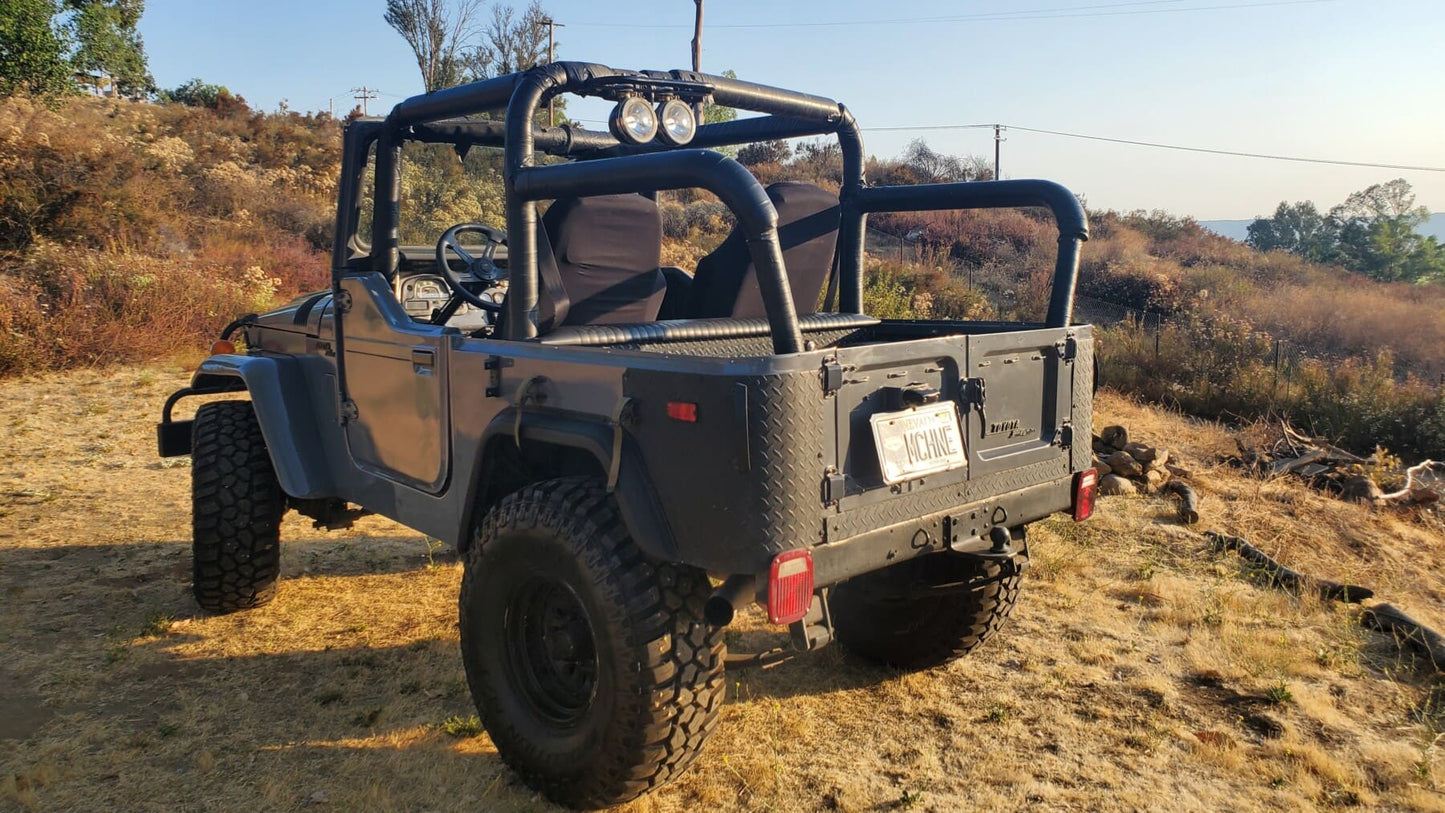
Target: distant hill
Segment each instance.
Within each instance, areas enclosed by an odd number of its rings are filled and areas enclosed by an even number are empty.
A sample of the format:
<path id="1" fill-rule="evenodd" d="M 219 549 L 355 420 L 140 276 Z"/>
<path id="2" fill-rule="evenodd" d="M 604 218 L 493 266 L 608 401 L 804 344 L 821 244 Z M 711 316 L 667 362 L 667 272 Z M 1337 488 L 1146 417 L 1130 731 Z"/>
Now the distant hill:
<path id="1" fill-rule="evenodd" d="M 1252 223 L 1253 219 L 1243 220 L 1216 220 L 1200 221 L 1200 225 L 1218 234 L 1235 240 L 1244 241 L 1247 236 L 1247 227 Z M 1445 212 L 1437 212 L 1420 228 L 1420 232 L 1428 236 L 1434 236 L 1441 241 L 1445 241 Z"/>

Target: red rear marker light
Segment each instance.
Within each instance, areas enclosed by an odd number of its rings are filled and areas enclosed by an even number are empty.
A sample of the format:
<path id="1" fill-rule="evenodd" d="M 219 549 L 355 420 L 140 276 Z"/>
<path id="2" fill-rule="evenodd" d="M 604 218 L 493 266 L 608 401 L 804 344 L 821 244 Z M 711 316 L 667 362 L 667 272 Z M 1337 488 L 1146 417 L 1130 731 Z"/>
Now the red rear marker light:
<path id="1" fill-rule="evenodd" d="M 1073 508 L 1073 517 L 1075 521 L 1083 521 L 1092 516 L 1098 489 L 1098 475 L 1096 469 L 1090 469 L 1076 475 Z"/>
<path id="2" fill-rule="evenodd" d="M 688 402 L 667 402 L 667 414 L 669 418 L 680 421 L 687 422 L 697 422 L 697 404 Z"/>
<path id="3" fill-rule="evenodd" d="M 813 559 L 807 549 L 796 549 L 778 555 L 773 559 L 770 569 L 768 587 L 768 609 L 769 621 L 774 624 L 790 624 L 804 618 L 810 609 L 813 597 L 814 585 Z"/>

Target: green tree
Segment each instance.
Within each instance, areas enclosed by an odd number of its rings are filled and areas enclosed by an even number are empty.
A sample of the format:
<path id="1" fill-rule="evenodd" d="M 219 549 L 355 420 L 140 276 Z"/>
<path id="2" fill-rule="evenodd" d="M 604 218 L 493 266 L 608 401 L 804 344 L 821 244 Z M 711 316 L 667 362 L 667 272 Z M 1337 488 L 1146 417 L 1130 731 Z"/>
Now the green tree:
<path id="1" fill-rule="evenodd" d="M 174 103 L 226 112 L 234 110 L 249 110 L 243 97 L 233 95 L 226 86 L 204 82 L 201 78 L 194 78 L 174 89 L 157 91 L 156 100 L 163 103 Z"/>
<path id="2" fill-rule="evenodd" d="M 1418 205 L 1410 183 L 1403 179 L 1395 179 L 1351 194 L 1345 201 L 1331 210 L 1330 217 L 1338 229 L 1337 249 L 1340 262 L 1347 267 L 1383 281 L 1423 282 L 1445 276 L 1445 263 L 1436 240 L 1420 235 L 1417 230 L 1429 217 L 1428 208 Z"/>
<path id="3" fill-rule="evenodd" d="M 0 97 L 22 92 L 44 97 L 53 97 L 73 89 L 70 65 L 66 57 L 66 41 L 52 25 L 52 20 L 58 10 L 54 0 L 5 0 L 0 6 Z"/>
<path id="4" fill-rule="evenodd" d="M 127 96 L 137 96 L 154 91 L 154 80 L 149 72 L 142 38 L 136 27 L 144 11 L 144 0 L 64 0 L 64 11 L 70 13 L 65 25 L 77 47 L 71 59 L 74 69 L 81 73 L 107 77 L 114 82 L 117 92 Z"/>
<path id="5" fill-rule="evenodd" d="M 1329 261 L 1335 254 L 1338 229 L 1334 221 L 1321 214 L 1313 202 L 1305 201 L 1292 204 L 1281 201 L 1272 217 L 1257 219 L 1248 226 L 1247 244 L 1260 251 L 1281 250 L 1296 254 L 1314 261 Z"/>

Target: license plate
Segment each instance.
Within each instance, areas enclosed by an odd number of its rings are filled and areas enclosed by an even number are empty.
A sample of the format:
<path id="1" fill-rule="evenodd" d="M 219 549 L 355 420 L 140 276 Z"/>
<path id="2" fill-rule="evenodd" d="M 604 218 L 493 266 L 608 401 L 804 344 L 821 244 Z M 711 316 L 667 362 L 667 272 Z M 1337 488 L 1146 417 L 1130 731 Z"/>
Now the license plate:
<path id="1" fill-rule="evenodd" d="M 870 419 L 876 447 L 885 483 L 893 484 L 967 466 L 967 461 L 956 406 L 953 401 L 898 412 L 874 414 Z"/>

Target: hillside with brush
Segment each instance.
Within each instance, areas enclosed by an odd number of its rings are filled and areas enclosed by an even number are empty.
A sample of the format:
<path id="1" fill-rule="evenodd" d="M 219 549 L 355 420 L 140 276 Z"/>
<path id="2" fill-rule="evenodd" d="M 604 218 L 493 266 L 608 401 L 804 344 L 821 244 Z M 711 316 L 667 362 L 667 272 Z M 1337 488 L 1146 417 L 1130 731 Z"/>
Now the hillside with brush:
<path id="1" fill-rule="evenodd" d="M 342 123 L 327 116 L 255 112 L 230 94 L 191 94 L 183 105 L 75 98 L 52 107 L 15 96 L 0 102 L 0 376 L 152 358 L 206 345 L 227 320 L 326 285 Z M 1103 379 L 1112 386 L 1199 416 L 1237 420 L 1278 413 L 1362 453 L 1380 445 L 1407 458 L 1445 456 L 1445 285 L 1381 281 L 1281 251 L 1261 252 L 1166 213 L 1094 212 L 1082 259 L 1080 316 L 1088 317 L 1092 300 L 1129 316 L 1102 328 Z M 867 310 L 882 317 L 1038 319 L 1045 308 L 1055 243 L 1052 222 L 1039 210 L 881 214 L 870 219 Z M 463 165 L 430 147 L 409 164 L 403 208 L 418 213 L 416 240 L 457 220 L 497 217 L 500 179 L 481 150 Z M 665 262 L 689 269 L 732 228 L 728 210 L 706 193 L 664 193 Z M 834 145 L 777 143 L 751 146 L 738 155 L 764 182 L 794 177 L 836 187 L 841 160 Z M 920 142 L 898 159 L 872 159 L 868 174 L 877 184 L 986 179 L 981 163 L 937 154 Z"/>

